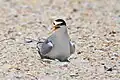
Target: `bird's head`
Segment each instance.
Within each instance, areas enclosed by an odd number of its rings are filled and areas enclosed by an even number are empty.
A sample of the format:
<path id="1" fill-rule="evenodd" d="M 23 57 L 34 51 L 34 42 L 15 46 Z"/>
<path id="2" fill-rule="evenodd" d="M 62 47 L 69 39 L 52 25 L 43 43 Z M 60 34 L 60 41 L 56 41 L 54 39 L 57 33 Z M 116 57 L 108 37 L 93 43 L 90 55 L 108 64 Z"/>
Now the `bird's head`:
<path id="1" fill-rule="evenodd" d="M 66 22 L 62 19 L 56 19 L 53 23 L 52 31 L 56 31 L 58 29 L 66 26 Z"/>

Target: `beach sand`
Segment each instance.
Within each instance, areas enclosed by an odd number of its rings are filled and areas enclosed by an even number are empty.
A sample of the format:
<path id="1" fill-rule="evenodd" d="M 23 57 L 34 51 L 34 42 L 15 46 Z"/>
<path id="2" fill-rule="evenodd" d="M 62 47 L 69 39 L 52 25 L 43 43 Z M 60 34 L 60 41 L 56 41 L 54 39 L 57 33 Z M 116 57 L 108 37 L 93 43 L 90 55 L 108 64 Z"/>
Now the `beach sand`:
<path id="1" fill-rule="evenodd" d="M 120 0 L 0 0 L 0 80 L 120 80 Z M 26 39 L 29 38 L 37 40 L 48 37 L 49 30 L 52 25 L 52 21 L 59 18 L 61 18 L 65 20 L 67 24 L 68 30 L 71 40 L 75 43 L 76 47 L 75 54 L 71 55 L 69 63 L 65 62 L 60 62 L 56 60 L 47 60 L 43 61 L 38 54 L 35 41 L 30 43 L 26 43 Z"/>

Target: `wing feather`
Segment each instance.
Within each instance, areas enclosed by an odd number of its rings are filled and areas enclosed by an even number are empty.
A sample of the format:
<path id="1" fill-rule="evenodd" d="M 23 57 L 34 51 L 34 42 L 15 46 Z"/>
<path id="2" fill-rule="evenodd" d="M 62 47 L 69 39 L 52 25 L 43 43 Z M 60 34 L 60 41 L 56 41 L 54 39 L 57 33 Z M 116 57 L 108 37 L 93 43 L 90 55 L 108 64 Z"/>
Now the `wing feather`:
<path id="1" fill-rule="evenodd" d="M 52 42 L 47 40 L 41 45 L 38 43 L 37 46 L 39 50 L 41 55 L 44 55 L 48 53 L 52 50 L 53 46 Z"/>
<path id="2" fill-rule="evenodd" d="M 75 51 L 75 47 L 74 43 L 70 42 L 70 54 L 73 54 Z"/>

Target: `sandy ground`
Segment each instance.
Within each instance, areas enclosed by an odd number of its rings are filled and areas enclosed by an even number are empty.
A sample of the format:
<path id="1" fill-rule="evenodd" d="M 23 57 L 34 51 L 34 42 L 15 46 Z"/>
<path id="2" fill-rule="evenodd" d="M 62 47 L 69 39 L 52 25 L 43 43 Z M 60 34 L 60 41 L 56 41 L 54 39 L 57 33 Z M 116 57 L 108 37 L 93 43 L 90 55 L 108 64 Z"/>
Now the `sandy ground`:
<path id="1" fill-rule="evenodd" d="M 120 0 L 0 0 L 0 80 L 120 80 Z M 53 20 L 58 18 L 61 18 L 66 20 L 68 27 L 69 34 L 71 38 L 74 42 L 76 46 L 76 50 L 75 54 L 71 56 L 70 63 L 56 61 L 51 61 L 51 60 L 44 62 L 41 60 L 36 48 L 36 42 L 28 43 L 24 42 L 26 38 L 31 38 L 37 40 L 40 38 L 44 37 L 44 38 L 48 37 L 48 30 L 51 25 Z"/>

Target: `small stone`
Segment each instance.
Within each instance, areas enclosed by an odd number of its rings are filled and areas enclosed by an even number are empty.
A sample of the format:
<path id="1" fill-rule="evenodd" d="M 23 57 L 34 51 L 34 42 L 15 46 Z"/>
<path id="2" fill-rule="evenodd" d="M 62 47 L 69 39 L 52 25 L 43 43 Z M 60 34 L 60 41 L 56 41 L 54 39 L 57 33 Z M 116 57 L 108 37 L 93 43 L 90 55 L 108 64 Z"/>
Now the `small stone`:
<path id="1" fill-rule="evenodd" d="M 38 22 L 40 24 L 43 22 Z"/>
<path id="2" fill-rule="evenodd" d="M 70 77 L 75 77 L 79 76 L 78 73 L 74 73 L 70 74 Z"/>
<path id="3" fill-rule="evenodd" d="M 67 20 L 71 20 L 73 18 L 69 17 L 67 18 L 65 19 Z"/>
<path id="4" fill-rule="evenodd" d="M 104 34 L 104 36 L 107 36 L 107 34 Z"/>
<path id="5" fill-rule="evenodd" d="M 112 54 L 116 57 L 119 57 L 118 53 L 114 53 Z"/>
<path id="6" fill-rule="evenodd" d="M 113 31 L 108 34 L 117 34 L 115 33 L 117 32 Z"/>
<path id="7" fill-rule="evenodd" d="M 110 66 L 109 68 L 105 66 L 104 65 L 104 69 L 107 71 L 112 71 L 113 70 Z"/>
<path id="8" fill-rule="evenodd" d="M 78 25 L 77 29 L 81 28 L 79 27 Z"/>
<path id="9" fill-rule="evenodd" d="M 29 43 L 33 42 L 30 38 L 26 38 L 24 39 L 25 43 Z"/>
<path id="10" fill-rule="evenodd" d="M 20 70 L 20 68 L 15 68 L 16 70 Z"/>
<path id="11" fill-rule="evenodd" d="M 73 12 L 77 12 L 78 10 L 77 9 L 73 9 Z"/>
<path id="12" fill-rule="evenodd" d="M 101 65 L 106 65 L 103 63 L 101 63 Z"/>
<path id="13" fill-rule="evenodd" d="M 14 15 L 14 17 L 18 17 L 18 15 Z"/>
<path id="14" fill-rule="evenodd" d="M 17 40 L 13 37 L 9 38 L 12 40 Z"/>
<path id="15" fill-rule="evenodd" d="M 25 71 L 31 71 L 29 69 L 25 69 Z"/>
<path id="16" fill-rule="evenodd" d="M 84 52 L 82 51 L 81 51 L 76 54 L 80 54 Z"/>
<path id="17" fill-rule="evenodd" d="M 102 22 L 98 21 L 97 20 L 97 24 L 100 24 Z"/>
<path id="18" fill-rule="evenodd" d="M 95 47 L 92 45 L 88 46 L 91 47 Z"/>
<path id="19" fill-rule="evenodd" d="M 108 68 L 107 71 L 112 71 L 113 69 L 112 68 Z"/>

